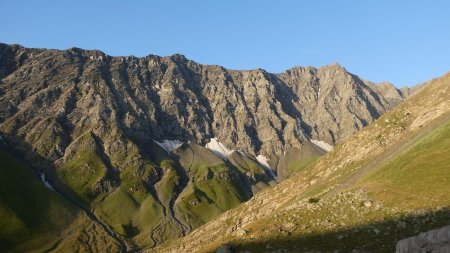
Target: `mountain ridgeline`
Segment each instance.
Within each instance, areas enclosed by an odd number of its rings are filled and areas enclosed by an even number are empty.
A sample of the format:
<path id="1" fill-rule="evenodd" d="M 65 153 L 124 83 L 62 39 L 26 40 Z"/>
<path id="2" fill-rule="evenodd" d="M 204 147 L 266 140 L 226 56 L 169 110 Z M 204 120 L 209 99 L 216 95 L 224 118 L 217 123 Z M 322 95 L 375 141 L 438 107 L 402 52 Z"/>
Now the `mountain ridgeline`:
<path id="1" fill-rule="evenodd" d="M 340 142 L 375 120 L 413 93 L 413 89 L 396 89 L 391 83 L 377 84 L 363 80 L 336 64 L 320 68 L 296 67 L 279 74 L 273 74 L 260 69 L 244 71 L 229 70 L 219 66 L 198 64 L 182 56 L 112 57 L 101 52 L 74 48 L 66 50 L 29 49 L 16 45 L 0 44 L 0 148 L 5 161 L 0 167 L 2 173 L 9 176 L 15 169 L 34 182 L 40 177 L 42 185 L 27 185 L 37 196 L 20 194 L 14 198 L 6 198 L 17 185 L 3 185 L 0 198 L 0 249 L 7 251 L 25 251 L 30 249 L 90 251 L 84 245 L 87 240 L 93 248 L 123 251 L 156 246 L 171 239 L 183 236 L 222 213 L 248 200 L 257 192 L 303 169 Z M 45 208 L 41 204 L 31 205 L 26 211 L 17 209 L 34 198 L 48 196 L 49 206 L 59 205 L 65 208 Z M 42 224 L 34 222 L 33 217 L 68 217 L 64 222 L 52 219 Z M 58 236 L 48 231 L 61 231 L 72 236 Z M 23 235 L 26 242 L 17 242 L 17 235 Z M 5 217 L 15 217 L 3 222 Z"/>

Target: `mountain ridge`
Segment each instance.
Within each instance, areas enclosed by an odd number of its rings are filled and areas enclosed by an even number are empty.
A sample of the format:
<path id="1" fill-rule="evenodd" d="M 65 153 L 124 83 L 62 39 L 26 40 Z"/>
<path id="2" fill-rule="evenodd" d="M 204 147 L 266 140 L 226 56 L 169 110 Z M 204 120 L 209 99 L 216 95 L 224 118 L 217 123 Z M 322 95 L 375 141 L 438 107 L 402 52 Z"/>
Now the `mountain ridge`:
<path id="1" fill-rule="evenodd" d="M 13 44 L 4 43 L 0 42 L 0 46 L 6 46 L 34 50 L 43 50 L 64 52 L 65 51 L 86 52 L 90 52 L 99 54 L 102 56 L 113 58 L 135 58 L 139 59 L 144 58 L 169 58 L 178 59 L 182 61 L 186 61 L 197 62 L 188 58 L 185 54 L 181 53 L 174 53 L 170 55 L 162 56 L 155 54 L 151 53 L 143 56 L 127 55 L 112 55 L 104 52 L 104 51 L 96 49 L 86 49 L 78 47 L 70 47 L 66 49 L 47 48 L 39 47 L 27 47 L 20 44 L 13 43 Z M 249 71 L 262 70 L 270 74 L 275 74 L 275 75 L 295 69 L 312 69 L 316 70 L 327 67 L 332 66 L 336 66 L 348 72 L 344 66 L 338 62 L 333 62 L 320 66 L 309 66 L 311 65 L 303 66 L 297 65 L 287 69 L 280 72 L 272 72 L 260 67 L 258 67 L 247 69 L 238 69 L 225 67 L 219 64 L 213 64 L 201 63 L 201 65 L 219 67 L 232 71 Z M 379 82 L 372 82 L 375 84 L 381 84 L 388 83 L 392 84 L 396 88 L 400 90 L 406 88 L 414 87 L 414 83 L 412 86 L 405 86 L 397 87 L 393 84 L 386 80 Z"/>
<path id="2" fill-rule="evenodd" d="M 336 144 L 372 122 L 404 98 L 399 91 L 395 97 L 384 97 L 383 92 L 373 89 L 360 78 L 347 72 L 343 67 L 334 65 L 323 68 L 294 68 L 279 74 L 273 74 L 261 69 L 242 71 L 228 70 L 218 65 L 204 65 L 188 60 L 183 56 L 111 57 L 99 51 L 74 48 L 66 50 L 27 49 L 23 47 L 0 44 L 0 135 L 11 152 L 17 154 L 46 179 L 57 191 L 95 214 L 109 228 L 139 247 L 156 246 L 170 239 L 182 236 L 223 212 L 248 200 L 257 192 L 289 177 L 291 173 L 301 170 L 313 162 L 327 151 L 314 143 Z M 231 152 L 225 159 L 204 146 L 216 139 L 216 144 Z M 183 143 L 169 152 L 160 143 Z"/>
<path id="3" fill-rule="evenodd" d="M 107 56 L 103 53 L 99 51 L 83 51 L 77 48 L 75 51 L 78 53 L 84 52 L 88 57 L 89 58 L 85 60 L 97 61 L 101 62 L 105 60 L 101 57 L 107 57 L 110 59 L 116 59 L 113 57 Z M 255 69 L 257 70 L 242 71 L 242 73 L 248 73 L 250 74 L 254 73 L 258 75 L 264 79 L 272 79 L 279 76 L 272 74 L 260 69 Z M 285 71 L 284 73 L 288 73 L 290 71 L 295 71 L 300 69 L 303 72 L 307 69 L 313 70 L 313 72 L 317 72 L 321 69 L 309 68 L 293 68 L 293 69 Z M 123 61 L 128 58 L 131 59 L 145 59 L 154 57 L 152 56 L 148 56 L 146 57 L 139 58 L 131 57 L 132 58 L 126 57 L 119 57 L 120 61 Z M 54 50 L 55 54 L 69 53 L 74 50 L 68 49 L 70 50 L 64 51 Z M 190 135 L 195 138 L 197 142 L 204 143 L 206 143 L 204 139 L 204 138 L 194 136 Z M 282 90 L 278 89 L 278 93 L 281 93 L 281 95 L 285 95 L 289 91 L 284 88 L 280 89 Z M 164 59 L 169 58 L 171 59 L 179 57 L 176 54 L 175 56 L 165 57 L 156 57 L 156 60 Z M 218 69 L 220 73 L 221 71 L 222 70 L 227 70 L 222 67 L 215 65 L 211 65 L 213 69 Z M 382 109 L 381 107 L 377 109 L 374 110 L 379 111 L 379 112 L 374 112 L 376 113 L 372 116 L 379 116 L 380 113 L 381 112 L 387 109 Z M 192 63 L 192 64 L 200 66 L 200 65 L 188 60 L 184 57 L 181 57 L 184 59 L 183 62 L 187 62 L 187 64 Z M 292 105 L 288 104 L 284 103 L 286 104 L 281 104 L 282 107 L 292 109 Z M 253 144 L 253 149 L 250 153 L 254 152 L 259 149 L 257 144 Z M 294 108 L 297 112 L 293 111 L 289 117 L 293 118 L 291 117 L 298 118 L 291 115 L 294 114 L 298 114 L 298 108 Z M 333 144 L 334 142 L 332 136 L 327 136 L 329 140 L 325 140 Z M 235 145 L 235 143 L 231 143 L 227 140 L 221 140 L 224 141 L 228 146 L 233 145 Z M 330 66 L 325 66 L 324 69 L 329 68 L 333 68 L 333 66 L 339 66 L 337 65 L 328 65 Z M 348 74 L 348 73 L 344 68 L 340 67 L 337 68 L 340 69 L 345 73 Z M 241 73 L 238 71 L 234 71 L 230 70 L 232 75 L 236 73 Z M 41 49 L 35 49 L 39 52 L 45 52 L 45 50 Z M 276 81 L 280 81 L 289 82 L 289 80 L 273 80 Z M 320 95 L 317 89 L 316 91 L 315 89 L 316 95 Z M 210 110 L 207 108 L 203 108 L 203 110 Z M 227 72 L 222 72 L 226 75 L 228 75 Z M 363 126 L 367 123 L 363 122 L 362 124 Z M 24 49 L 23 47 L 19 47 L 19 49 Z M 22 53 L 20 57 L 24 57 Z M 314 80 L 310 80 L 310 82 L 314 82 Z M 210 136 L 213 137 L 211 133 L 209 133 Z M 313 126 L 306 126 L 310 128 Z M 75 56 L 71 56 L 73 57 L 77 57 L 76 54 Z M 154 64 L 150 62 L 149 62 L 149 64 Z M 281 79 L 283 79 L 283 76 L 281 76 Z M 382 106 L 388 106 L 386 104 Z M 282 119 L 280 120 L 284 121 L 286 120 Z M 299 80 L 295 80 L 293 81 L 297 81 Z M 279 74 L 282 75 L 283 73 Z M 229 93 L 230 91 L 226 92 Z M 201 99 L 201 96 L 200 98 L 197 99 Z M 312 123 L 307 122 L 310 124 Z M 277 92 L 276 89 L 275 92 Z M 309 135 L 311 135 L 310 132 Z M 278 153 L 280 153 L 279 150 Z M 402 98 L 401 96 L 400 99 Z M 398 99 L 400 98 L 395 98 Z M 250 150 L 245 150 L 248 151 Z"/>

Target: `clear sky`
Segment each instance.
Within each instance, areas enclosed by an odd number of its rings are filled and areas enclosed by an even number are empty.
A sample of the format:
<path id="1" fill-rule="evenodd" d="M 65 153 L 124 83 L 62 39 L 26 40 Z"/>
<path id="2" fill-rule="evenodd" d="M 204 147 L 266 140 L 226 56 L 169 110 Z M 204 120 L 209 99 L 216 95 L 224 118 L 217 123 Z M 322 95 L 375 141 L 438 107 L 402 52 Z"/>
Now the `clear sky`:
<path id="1" fill-rule="evenodd" d="M 131 55 L 142 56 L 153 54 L 164 56 L 179 53 L 200 63 L 216 64 L 235 69 L 251 69 L 260 67 L 276 74 L 294 66 L 320 66 L 335 62 L 339 63 L 351 72 L 371 81 L 390 81 L 399 86 L 416 84 L 444 74 L 450 69 L 450 0 L 352 0 L 282 0 L 278 1 L 254 0 L 160 0 L 156 1 L 122 0 L 28 0 L 0 0 L 0 42 L 21 44 L 27 47 L 39 47 L 64 49 L 72 47 L 101 50 L 110 55 Z"/>

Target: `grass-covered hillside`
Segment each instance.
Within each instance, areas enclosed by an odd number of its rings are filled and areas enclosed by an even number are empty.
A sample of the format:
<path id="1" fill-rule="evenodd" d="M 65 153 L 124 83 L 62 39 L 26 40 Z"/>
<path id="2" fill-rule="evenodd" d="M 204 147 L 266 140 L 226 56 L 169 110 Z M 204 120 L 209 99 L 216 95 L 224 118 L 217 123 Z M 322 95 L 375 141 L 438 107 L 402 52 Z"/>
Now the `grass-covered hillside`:
<path id="1" fill-rule="evenodd" d="M 161 243 L 184 235 L 225 211 L 249 199 L 253 193 L 253 185 L 262 184 L 266 186 L 271 179 L 258 163 L 252 160 L 252 165 L 236 167 L 232 162 L 222 159 L 209 150 L 194 143 L 186 144 L 170 153 L 166 152 L 153 141 L 143 149 L 131 141 L 119 136 L 117 138 L 121 143 L 123 151 L 115 153 L 106 151 L 97 136 L 90 131 L 73 142 L 69 148 L 65 160 L 56 169 L 53 180 L 58 188 L 71 200 L 92 211 L 95 216 L 119 235 L 130 240 L 134 248 L 154 246 Z"/>
<path id="2" fill-rule="evenodd" d="M 81 210 L 53 191 L 45 187 L 34 170 L 25 165 L 3 149 L 0 149 L 0 252 L 44 252 L 48 250 L 55 252 L 91 252 L 96 250 L 105 249 L 116 251 L 120 250 L 120 244 L 107 233 L 101 225 L 94 222 Z"/>
<path id="3" fill-rule="evenodd" d="M 37 248 L 65 247 L 63 241 L 67 241 L 69 237 L 62 237 L 63 232 L 69 231 L 73 234 L 85 233 L 86 238 L 78 243 L 73 243 L 74 247 L 96 245 L 95 236 L 84 230 L 77 229 L 74 233 L 72 226 L 81 226 L 92 223 L 96 225 L 97 233 L 108 238 L 107 242 L 125 249 L 134 250 L 144 247 L 154 247 L 162 243 L 182 236 L 226 211 L 250 199 L 254 193 L 269 186 L 273 179 L 268 172 L 255 159 L 234 151 L 227 160 L 219 157 L 210 150 L 195 143 L 186 143 L 169 153 L 152 141 L 142 147 L 117 132 L 115 144 L 120 147 L 108 148 L 91 130 L 73 140 L 66 150 L 66 156 L 49 166 L 47 160 L 26 148 L 17 144 L 15 149 L 25 149 L 17 153 L 28 152 L 29 156 L 24 159 L 36 165 L 33 169 L 17 161 L 5 151 L 2 151 L 2 178 L 4 182 L 0 196 L 3 217 L 0 231 L 3 249 L 27 248 L 34 243 L 39 244 Z M 55 190 L 47 189 L 37 175 L 45 173 L 46 178 Z M 2 142 L 6 150 L 12 150 L 12 144 Z"/>
<path id="4" fill-rule="evenodd" d="M 57 195 L 45 187 L 39 180 L 34 171 L 16 160 L 9 154 L 3 150 L 0 151 L 0 249 L 5 250 L 26 251 L 34 248 L 49 247 L 56 242 L 56 236 L 64 227 L 68 226 L 70 221 L 77 214 L 76 209 Z"/>

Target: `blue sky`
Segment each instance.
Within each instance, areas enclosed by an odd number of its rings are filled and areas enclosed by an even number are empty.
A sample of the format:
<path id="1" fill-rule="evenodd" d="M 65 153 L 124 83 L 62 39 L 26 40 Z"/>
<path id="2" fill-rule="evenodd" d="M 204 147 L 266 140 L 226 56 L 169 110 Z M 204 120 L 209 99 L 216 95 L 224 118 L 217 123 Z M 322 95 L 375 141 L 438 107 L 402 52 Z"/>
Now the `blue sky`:
<path id="1" fill-rule="evenodd" d="M 52 1 L 46 0 L 0 0 L 0 42 L 21 44 L 27 47 L 39 47 L 65 49 L 74 46 L 89 49 L 99 49 L 111 55 L 131 55 L 142 56 L 153 54 L 164 56 L 179 53 L 200 63 L 217 64 L 234 69 L 251 69 L 260 67 L 276 74 L 294 66 L 320 66 L 335 62 L 339 63 L 355 74 L 372 81 L 390 81 L 399 86 L 416 84 L 444 74 L 450 70 L 450 1 L 355 0 L 279 1 L 251 0 L 166 0 L 162 1 L 79 0 L 75 1 L 57 0 Z"/>

